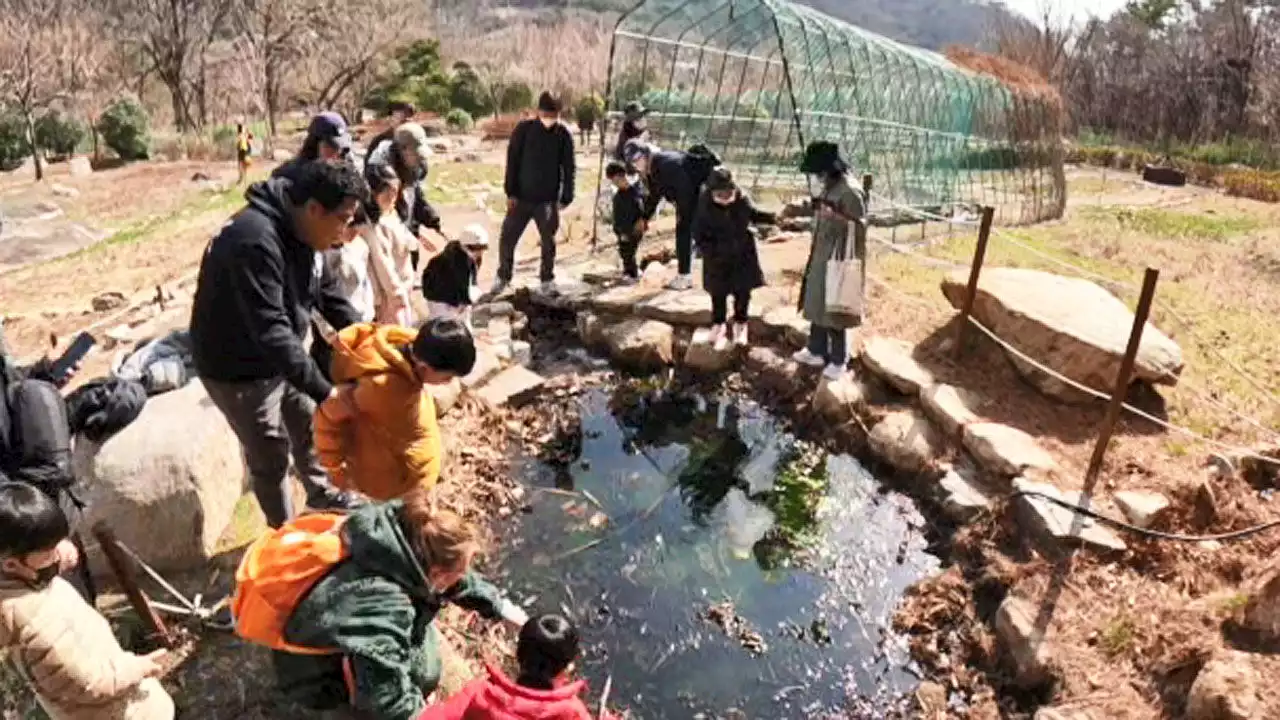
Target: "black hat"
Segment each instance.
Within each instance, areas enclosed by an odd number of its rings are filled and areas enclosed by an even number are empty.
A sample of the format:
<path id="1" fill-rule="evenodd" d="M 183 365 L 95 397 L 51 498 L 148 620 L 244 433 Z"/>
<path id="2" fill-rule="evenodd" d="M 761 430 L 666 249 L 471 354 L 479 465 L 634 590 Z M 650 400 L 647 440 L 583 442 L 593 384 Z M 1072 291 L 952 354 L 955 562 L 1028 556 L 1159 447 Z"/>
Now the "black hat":
<path id="1" fill-rule="evenodd" d="M 541 112 L 555 113 L 557 114 L 561 112 L 561 104 L 558 98 L 557 98 L 548 91 L 544 91 L 539 97 L 537 106 L 537 110 Z"/>
<path id="2" fill-rule="evenodd" d="M 848 172 L 849 166 L 840 156 L 839 147 L 834 143 L 823 141 L 818 141 L 811 143 L 807 147 L 800 165 L 801 173 L 817 175 L 838 172 L 842 173 Z"/>
<path id="3" fill-rule="evenodd" d="M 706 182 L 706 187 L 708 191 L 715 192 L 719 192 L 731 190 L 735 190 L 736 186 L 731 172 L 726 166 L 716 166 L 711 172 Z"/>
<path id="4" fill-rule="evenodd" d="M 626 120 L 635 120 L 648 115 L 650 112 L 640 101 L 630 101 L 624 108 L 624 116 Z"/>

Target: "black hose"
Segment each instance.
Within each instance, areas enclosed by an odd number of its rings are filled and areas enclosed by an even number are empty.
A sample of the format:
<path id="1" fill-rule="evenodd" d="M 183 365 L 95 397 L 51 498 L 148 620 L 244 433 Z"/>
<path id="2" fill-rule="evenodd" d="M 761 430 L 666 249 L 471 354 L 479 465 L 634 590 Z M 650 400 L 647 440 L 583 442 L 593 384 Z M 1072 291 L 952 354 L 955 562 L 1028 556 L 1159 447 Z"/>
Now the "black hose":
<path id="1" fill-rule="evenodd" d="M 1185 542 L 1227 541 L 1242 539 L 1280 526 L 1280 519 L 1246 529 L 1220 534 L 1198 536 L 1164 532 L 1142 528 L 1107 516 L 1044 493 L 1033 491 L 1018 491 L 1009 496 L 1010 501 L 1019 497 L 1033 497 L 1045 500 L 1078 514 L 1092 518 L 1119 529 L 1156 539 Z"/>

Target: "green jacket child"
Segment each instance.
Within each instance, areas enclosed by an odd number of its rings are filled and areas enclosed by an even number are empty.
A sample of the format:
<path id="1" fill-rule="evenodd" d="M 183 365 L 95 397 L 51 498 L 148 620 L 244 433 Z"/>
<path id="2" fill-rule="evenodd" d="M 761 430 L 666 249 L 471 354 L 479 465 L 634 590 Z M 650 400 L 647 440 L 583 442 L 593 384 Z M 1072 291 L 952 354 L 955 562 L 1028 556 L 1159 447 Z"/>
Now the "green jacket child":
<path id="1" fill-rule="evenodd" d="M 419 715 L 440 679 L 439 637 L 431 622 L 446 603 L 453 603 L 491 619 L 502 618 L 519 628 L 528 618 L 520 608 L 502 597 L 494 586 L 467 569 L 478 548 L 471 527 L 451 512 L 434 510 L 425 492 L 416 492 L 394 502 L 368 505 L 352 513 L 343 526 L 351 556 L 318 582 L 295 609 L 284 629 L 285 640 L 294 645 L 313 648 L 336 648 L 341 654 L 305 655 L 273 651 L 279 689 L 291 699 L 309 708 L 329 710 L 348 705 L 378 720 L 409 720 Z"/>

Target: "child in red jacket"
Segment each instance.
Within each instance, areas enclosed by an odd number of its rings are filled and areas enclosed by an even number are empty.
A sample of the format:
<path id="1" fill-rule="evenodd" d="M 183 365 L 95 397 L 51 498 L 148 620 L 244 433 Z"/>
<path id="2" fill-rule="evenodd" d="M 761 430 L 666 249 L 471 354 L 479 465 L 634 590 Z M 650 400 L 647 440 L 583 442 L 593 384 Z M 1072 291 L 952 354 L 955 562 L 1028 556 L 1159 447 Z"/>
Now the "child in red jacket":
<path id="1" fill-rule="evenodd" d="M 592 720 L 592 715 L 579 695 L 585 688 L 585 681 L 568 682 L 567 678 L 579 653 L 579 640 L 576 628 L 568 619 L 556 614 L 545 614 L 528 620 L 521 630 L 517 647 L 518 677 L 514 683 L 494 666 L 487 666 L 489 677 L 474 680 L 444 703 L 426 708 L 417 720 Z"/>

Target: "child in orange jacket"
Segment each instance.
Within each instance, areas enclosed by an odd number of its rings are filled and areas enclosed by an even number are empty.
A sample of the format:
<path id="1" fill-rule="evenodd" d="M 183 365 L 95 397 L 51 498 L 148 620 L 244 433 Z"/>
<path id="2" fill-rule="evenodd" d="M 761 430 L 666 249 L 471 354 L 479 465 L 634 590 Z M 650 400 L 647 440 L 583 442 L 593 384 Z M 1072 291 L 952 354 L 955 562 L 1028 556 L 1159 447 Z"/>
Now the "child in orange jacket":
<path id="1" fill-rule="evenodd" d="M 439 478 L 442 453 L 436 406 L 428 385 L 445 384 L 472 371 L 476 354 L 473 338 L 465 326 L 456 320 L 438 319 L 426 321 L 418 331 L 394 325 L 355 324 L 344 329 L 335 336 L 332 377 L 340 391 L 321 405 L 314 420 L 316 448 L 319 458 L 337 488 L 358 493 L 380 502 L 395 499 L 419 487 L 432 488 Z"/>

